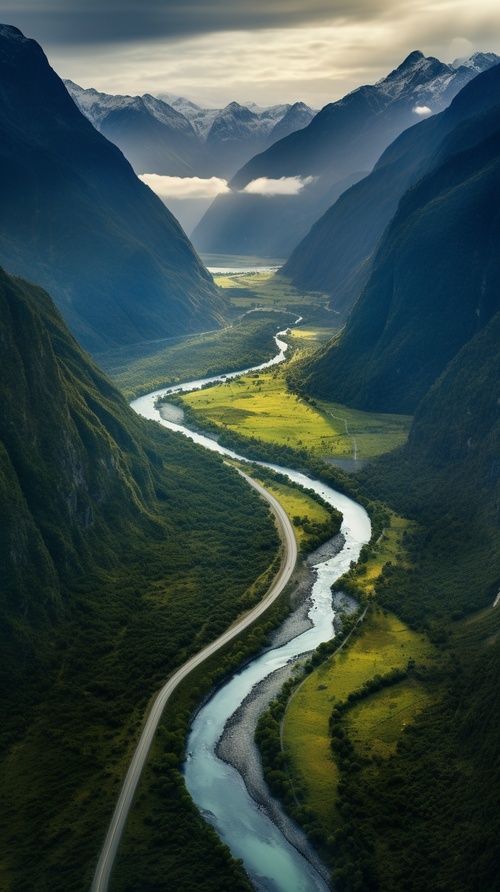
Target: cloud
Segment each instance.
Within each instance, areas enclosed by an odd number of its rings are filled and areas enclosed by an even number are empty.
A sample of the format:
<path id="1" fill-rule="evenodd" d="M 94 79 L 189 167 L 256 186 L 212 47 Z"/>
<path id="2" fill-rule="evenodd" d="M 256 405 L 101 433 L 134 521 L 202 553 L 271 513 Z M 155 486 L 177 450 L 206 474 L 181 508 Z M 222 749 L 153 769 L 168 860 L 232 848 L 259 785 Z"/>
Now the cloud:
<path id="1" fill-rule="evenodd" d="M 299 0 L 256 0 L 252 2 L 235 2 L 231 0 L 143 0 L 140 4 L 135 0 L 45 0 L 41 10 L 39 0 L 4 0 L 4 12 L 13 12 L 20 28 L 30 21 L 36 39 L 50 40 L 54 43 L 93 44 L 164 38 L 171 39 L 223 32 L 298 27 L 308 23 L 321 23 L 335 18 L 352 20 L 371 18 L 381 12 L 390 0 L 308 0 L 307 4 Z"/>
<path id="2" fill-rule="evenodd" d="M 248 183 L 242 191 L 248 193 L 267 196 L 280 195 L 296 195 L 302 191 L 304 187 L 312 183 L 316 178 L 311 176 L 304 178 L 297 176 L 291 177 L 282 177 L 278 179 L 274 179 L 263 177 L 257 178 Z"/>
<path id="3" fill-rule="evenodd" d="M 152 174 L 142 174 L 139 178 L 147 185 L 163 200 L 167 202 L 171 199 L 212 199 L 221 193 L 230 191 L 225 179 L 214 177 L 207 179 L 197 177 L 185 178 Z"/>
<path id="4" fill-rule="evenodd" d="M 432 110 L 427 106 L 414 106 L 413 111 L 416 115 L 421 116 L 426 116 L 432 114 Z"/>
<path id="5" fill-rule="evenodd" d="M 2 0 L 3 21 L 11 23 L 41 43 L 57 73 L 87 87 L 114 94 L 138 95 L 165 91 L 187 97 L 205 107 L 222 107 L 232 100 L 251 99 L 261 106 L 303 100 L 316 109 L 341 97 L 362 84 L 372 84 L 394 69 L 414 48 L 449 62 L 474 50 L 500 51 L 500 5 L 497 0 L 441 0 L 436 5 L 422 0 L 320 0 L 181 0 L 84 0 Z"/>

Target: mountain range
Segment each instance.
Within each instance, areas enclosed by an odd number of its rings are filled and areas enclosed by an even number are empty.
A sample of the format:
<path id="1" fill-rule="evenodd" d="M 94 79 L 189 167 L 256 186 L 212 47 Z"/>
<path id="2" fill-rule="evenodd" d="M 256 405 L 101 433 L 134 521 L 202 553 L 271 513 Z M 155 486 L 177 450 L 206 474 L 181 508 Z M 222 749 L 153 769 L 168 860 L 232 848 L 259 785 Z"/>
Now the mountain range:
<path id="1" fill-rule="evenodd" d="M 475 79 L 460 92 L 448 109 L 408 129 L 389 146 L 375 165 L 371 173 L 341 195 L 339 199 L 318 221 L 294 251 L 280 272 L 300 288 L 323 291 L 331 296 L 330 308 L 343 319 L 358 299 L 369 273 L 371 256 L 384 230 L 397 210 L 398 204 L 407 189 L 416 182 L 441 158 L 453 150 L 454 141 L 459 140 L 461 131 L 468 130 L 468 141 L 472 142 L 491 127 L 495 128 L 496 83 L 497 74 L 492 74 L 490 79 L 482 77 L 476 85 Z"/>
<path id="2" fill-rule="evenodd" d="M 299 240 L 305 236 L 311 226 L 345 189 L 370 171 L 384 149 L 402 132 L 424 116 L 441 111 L 470 79 L 499 60 L 493 53 L 476 53 L 467 61 L 449 65 L 415 50 L 392 72 L 375 84 L 360 87 L 341 99 L 324 107 L 306 127 L 280 140 L 245 164 L 230 181 L 231 193 L 218 196 L 192 233 L 192 240 L 198 250 L 209 253 L 251 254 L 270 257 L 288 256 Z M 284 177 L 298 178 L 299 187 L 295 195 L 281 196 L 247 194 L 244 190 L 256 179 L 275 180 Z M 264 233 L 256 223 L 259 216 L 267 222 Z"/>
<path id="3" fill-rule="evenodd" d="M 92 89 L 84 89 L 66 79 L 65 84 L 70 94 L 80 109 L 98 130 L 121 149 L 137 173 L 153 173 L 172 176 L 229 177 L 252 156 L 277 140 L 310 122 L 315 112 L 303 103 L 277 105 L 262 109 L 251 102 L 246 106 L 233 101 L 221 109 L 204 109 L 189 101 L 163 92 L 156 98 L 148 94 L 134 97 L 104 94 Z"/>
<path id="4" fill-rule="evenodd" d="M 405 133 L 386 154 L 395 159 L 397 176 L 386 175 L 383 165 L 372 175 L 368 190 L 381 178 L 399 188 L 404 179 L 414 181 L 416 169 L 421 178 L 403 194 L 395 214 L 377 246 L 367 283 L 339 338 L 312 361 L 308 370 L 310 390 L 371 411 L 412 413 L 430 387 L 462 347 L 491 320 L 500 307 L 500 262 L 497 248 L 500 236 L 500 217 L 496 200 L 500 184 L 500 65 L 496 65 L 467 84 L 447 111 Z M 363 231 L 363 213 L 371 214 L 378 201 L 357 204 L 356 227 L 348 234 Z M 396 166 L 403 157 L 407 164 Z"/>
<path id="5" fill-rule="evenodd" d="M 0 26 L 1 154 L 0 257 L 14 277 L 0 268 L 0 567 L 0 683 L 3 785 L 0 830 L 4 842 L 0 884 L 15 892 L 35 886 L 41 892 L 89 889 L 97 852 L 151 695 L 177 666 L 231 623 L 270 567 L 280 545 L 272 521 L 260 498 L 221 459 L 135 415 L 119 392 L 80 347 L 62 317 L 93 351 L 217 324 L 226 307 L 184 234 L 160 201 L 137 178 L 127 160 L 78 110 L 37 44 L 11 26 Z M 381 892 L 430 889 L 493 890 L 498 886 L 498 684 L 500 544 L 500 254 L 500 68 L 490 54 L 454 68 L 414 53 L 375 88 L 363 88 L 331 106 L 317 127 L 336 138 L 306 149 L 308 126 L 291 140 L 305 166 L 288 166 L 278 176 L 332 178 L 330 197 L 360 172 L 346 172 L 350 159 L 367 158 L 396 136 L 369 174 L 342 195 L 291 259 L 287 274 L 314 287 L 314 262 L 340 314 L 356 301 L 343 330 L 314 356 L 291 364 L 288 373 L 299 395 L 324 397 L 369 411 L 414 413 L 408 442 L 396 452 L 369 463 L 355 479 L 338 478 L 368 501 L 382 500 L 408 521 L 399 554 L 385 564 L 375 586 L 375 610 L 390 609 L 442 649 L 434 669 L 416 668 L 427 693 L 410 728 L 376 758 L 347 759 L 336 838 L 310 833 L 352 866 L 335 883 L 340 892 L 363 888 Z M 142 793 L 129 842 L 132 858 L 145 840 L 156 858 L 174 859 L 183 879 L 162 868 L 152 875 L 148 857 L 140 888 L 164 888 L 164 877 L 180 888 L 248 888 L 239 868 L 198 814 L 176 772 L 190 715 L 185 699 L 170 723 L 160 727 L 150 768 L 162 815 L 149 815 Z M 168 128 L 178 119 L 151 96 L 123 108 Z M 436 114 L 397 135 L 417 98 Z M 222 676 L 193 679 L 193 703 Z M 43 287 L 25 282 L 20 273 L 53 287 L 61 313 Z M 205 671 L 228 673 L 230 656 L 226 651 L 220 666 Z M 264 632 L 256 627 L 249 636 L 259 648 Z M 190 145 L 194 124 L 178 127 Z M 231 134 L 234 108 L 219 132 Z M 336 262 L 320 266 L 320 256 L 330 252 Z M 245 657 L 238 641 L 232 658 Z"/>
<path id="6" fill-rule="evenodd" d="M 138 179 L 120 151 L 101 135 L 79 111 L 36 41 L 26 39 L 18 29 L 3 24 L 0 28 L 0 87 L 3 101 L 0 110 L 0 186 L 3 200 L 0 206 L 0 262 L 9 272 L 25 277 L 49 289 L 74 334 L 87 349 L 97 352 L 116 346 L 163 338 L 219 324 L 226 306 L 179 225 L 157 196 Z"/>

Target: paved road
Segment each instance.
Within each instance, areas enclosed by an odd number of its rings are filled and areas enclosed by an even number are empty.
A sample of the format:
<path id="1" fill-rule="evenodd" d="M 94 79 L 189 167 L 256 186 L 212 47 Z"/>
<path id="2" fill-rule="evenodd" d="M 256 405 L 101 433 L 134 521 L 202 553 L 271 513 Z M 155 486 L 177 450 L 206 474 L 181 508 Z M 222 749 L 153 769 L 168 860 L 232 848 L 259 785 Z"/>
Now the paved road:
<path id="1" fill-rule="evenodd" d="M 247 475 L 240 471 L 242 475 L 270 504 L 275 516 L 284 547 L 281 567 L 266 596 L 256 607 L 239 620 L 217 639 L 189 660 L 172 676 L 159 693 L 148 716 L 123 784 L 98 862 L 90 892 L 107 892 L 109 880 L 120 840 L 140 777 L 157 727 L 166 704 L 172 693 L 178 685 L 192 670 L 238 635 L 261 615 L 262 615 L 283 590 L 290 578 L 297 559 L 297 546 L 293 528 L 282 506 L 269 492 Z"/>

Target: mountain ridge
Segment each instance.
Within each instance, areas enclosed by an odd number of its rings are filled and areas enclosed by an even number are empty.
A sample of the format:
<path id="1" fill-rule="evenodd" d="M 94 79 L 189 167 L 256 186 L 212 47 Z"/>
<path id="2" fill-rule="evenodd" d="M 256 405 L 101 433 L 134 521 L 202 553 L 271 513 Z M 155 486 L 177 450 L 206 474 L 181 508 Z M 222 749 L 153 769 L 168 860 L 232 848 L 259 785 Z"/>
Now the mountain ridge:
<path id="1" fill-rule="evenodd" d="M 500 185 L 500 104 L 498 97 L 500 66 L 493 67 L 467 85 L 448 110 L 402 135 L 386 152 L 386 157 L 400 157 L 400 146 L 410 144 L 410 159 L 423 160 L 424 175 L 403 192 L 396 212 L 378 244 L 366 284 L 340 336 L 306 363 L 303 370 L 312 393 L 322 394 L 357 407 L 377 411 L 412 413 L 450 361 L 499 310 L 500 266 L 495 248 L 500 234 L 500 219 L 494 199 Z M 426 143 L 419 136 L 430 135 Z"/>
<path id="2" fill-rule="evenodd" d="M 477 68 L 491 64 L 490 58 L 480 55 L 470 67 L 462 66 L 456 69 L 415 50 L 395 69 L 374 85 L 363 85 L 336 102 L 326 105 L 312 120 L 308 126 L 289 135 L 252 159 L 237 172 L 230 182 L 232 193 L 218 196 L 192 233 L 193 242 L 199 251 L 210 253 L 251 253 L 264 256 L 288 256 L 308 230 L 329 207 L 328 191 L 335 183 L 357 174 L 357 180 L 371 169 L 387 146 L 403 131 L 419 120 L 416 110 L 432 100 L 432 113 L 447 105 L 464 84 L 478 73 Z M 285 208 L 283 202 L 266 195 L 259 197 L 262 218 L 273 221 L 274 236 L 260 237 L 255 224 L 255 209 L 250 207 L 243 189 L 253 180 L 262 177 L 274 179 L 282 177 L 314 177 L 314 181 L 289 198 Z"/>
<path id="3" fill-rule="evenodd" d="M 358 298 L 367 280 L 373 251 L 395 212 L 405 191 L 426 173 L 427 169 L 452 150 L 447 141 L 460 138 L 463 146 L 467 127 L 471 144 L 481 131 L 477 114 L 482 109 L 485 116 L 494 113 L 500 69 L 496 64 L 479 75 L 479 82 L 474 78 L 460 91 L 447 109 L 405 131 L 384 151 L 371 172 L 343 194 L 312 227 L 309 233 L 294 250 L 280 273 L 290 278 L 297 287 L 323 291 L 331 295 L 330 307 L 345 317 Z"/>
<path id="4" fill-rule="evenodd" d="M 221 323 L 226 305 L 179 225 L 160 200 L 136 176 L 121 152 L 101 135 L 79 111 L 37 43 L 24 37 L 18 29 L 3 27 L 0 37 L 1 76 L 0 89 L 3 101 L 0 108 L 1 158 L 0 177 L 3 199 L 0 209 L 0 261 L 9 271 L 35 281 L 50 291 L 71 327 L 86 348 L 96 351 L 119 345 L 164 337 Z"/>
<path id="5" fill-rule="evenodd" d="M 100 132 L 120 147 L 137 173 L 153 173 L 172 176 L 230 177 L 248 158 L 281 136 L 309 123 L 315 112 L 303 103 L 283 104 L 262 108 L 232 101 L 223 108 L 203 109 L 195 104 L 169 93 L 160 93 L 156 98 L 148 94 L 133 97 L 101 93 L 91 88 L 84 89 L 70 80 L 65 80 L 65 85 L 79 108 Z"/>

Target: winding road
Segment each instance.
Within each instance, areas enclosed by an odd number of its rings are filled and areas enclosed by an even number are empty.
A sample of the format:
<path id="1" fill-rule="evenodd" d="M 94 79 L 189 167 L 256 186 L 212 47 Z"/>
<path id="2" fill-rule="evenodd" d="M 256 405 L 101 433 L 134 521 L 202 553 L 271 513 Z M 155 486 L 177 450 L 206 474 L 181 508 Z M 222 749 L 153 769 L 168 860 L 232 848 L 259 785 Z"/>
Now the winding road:
<path id="1" fill-rule="evenodd" d="M 113 814 L 99 859 L 90 892 L 107 892 L 110 877 L 122 833 L 132 804 L 133 798 L 159 722 L 167 701 L 180 682 L 195 668 L 237 636 L 266 611 L 271 604 L 281 593 L 290 579 L 297 561 L 297 545 L 292 525 L 280 503 L 263 487 L 242 471 L 238 472 L 268 501 L 274 514 L 283 544 L 283 555 L 280 569 L 265 597 L 257 606 L 238 620 L 223 634 L 180 667 L 159 692 L 149 713 L 143 730 L 129 767 Z"/>

